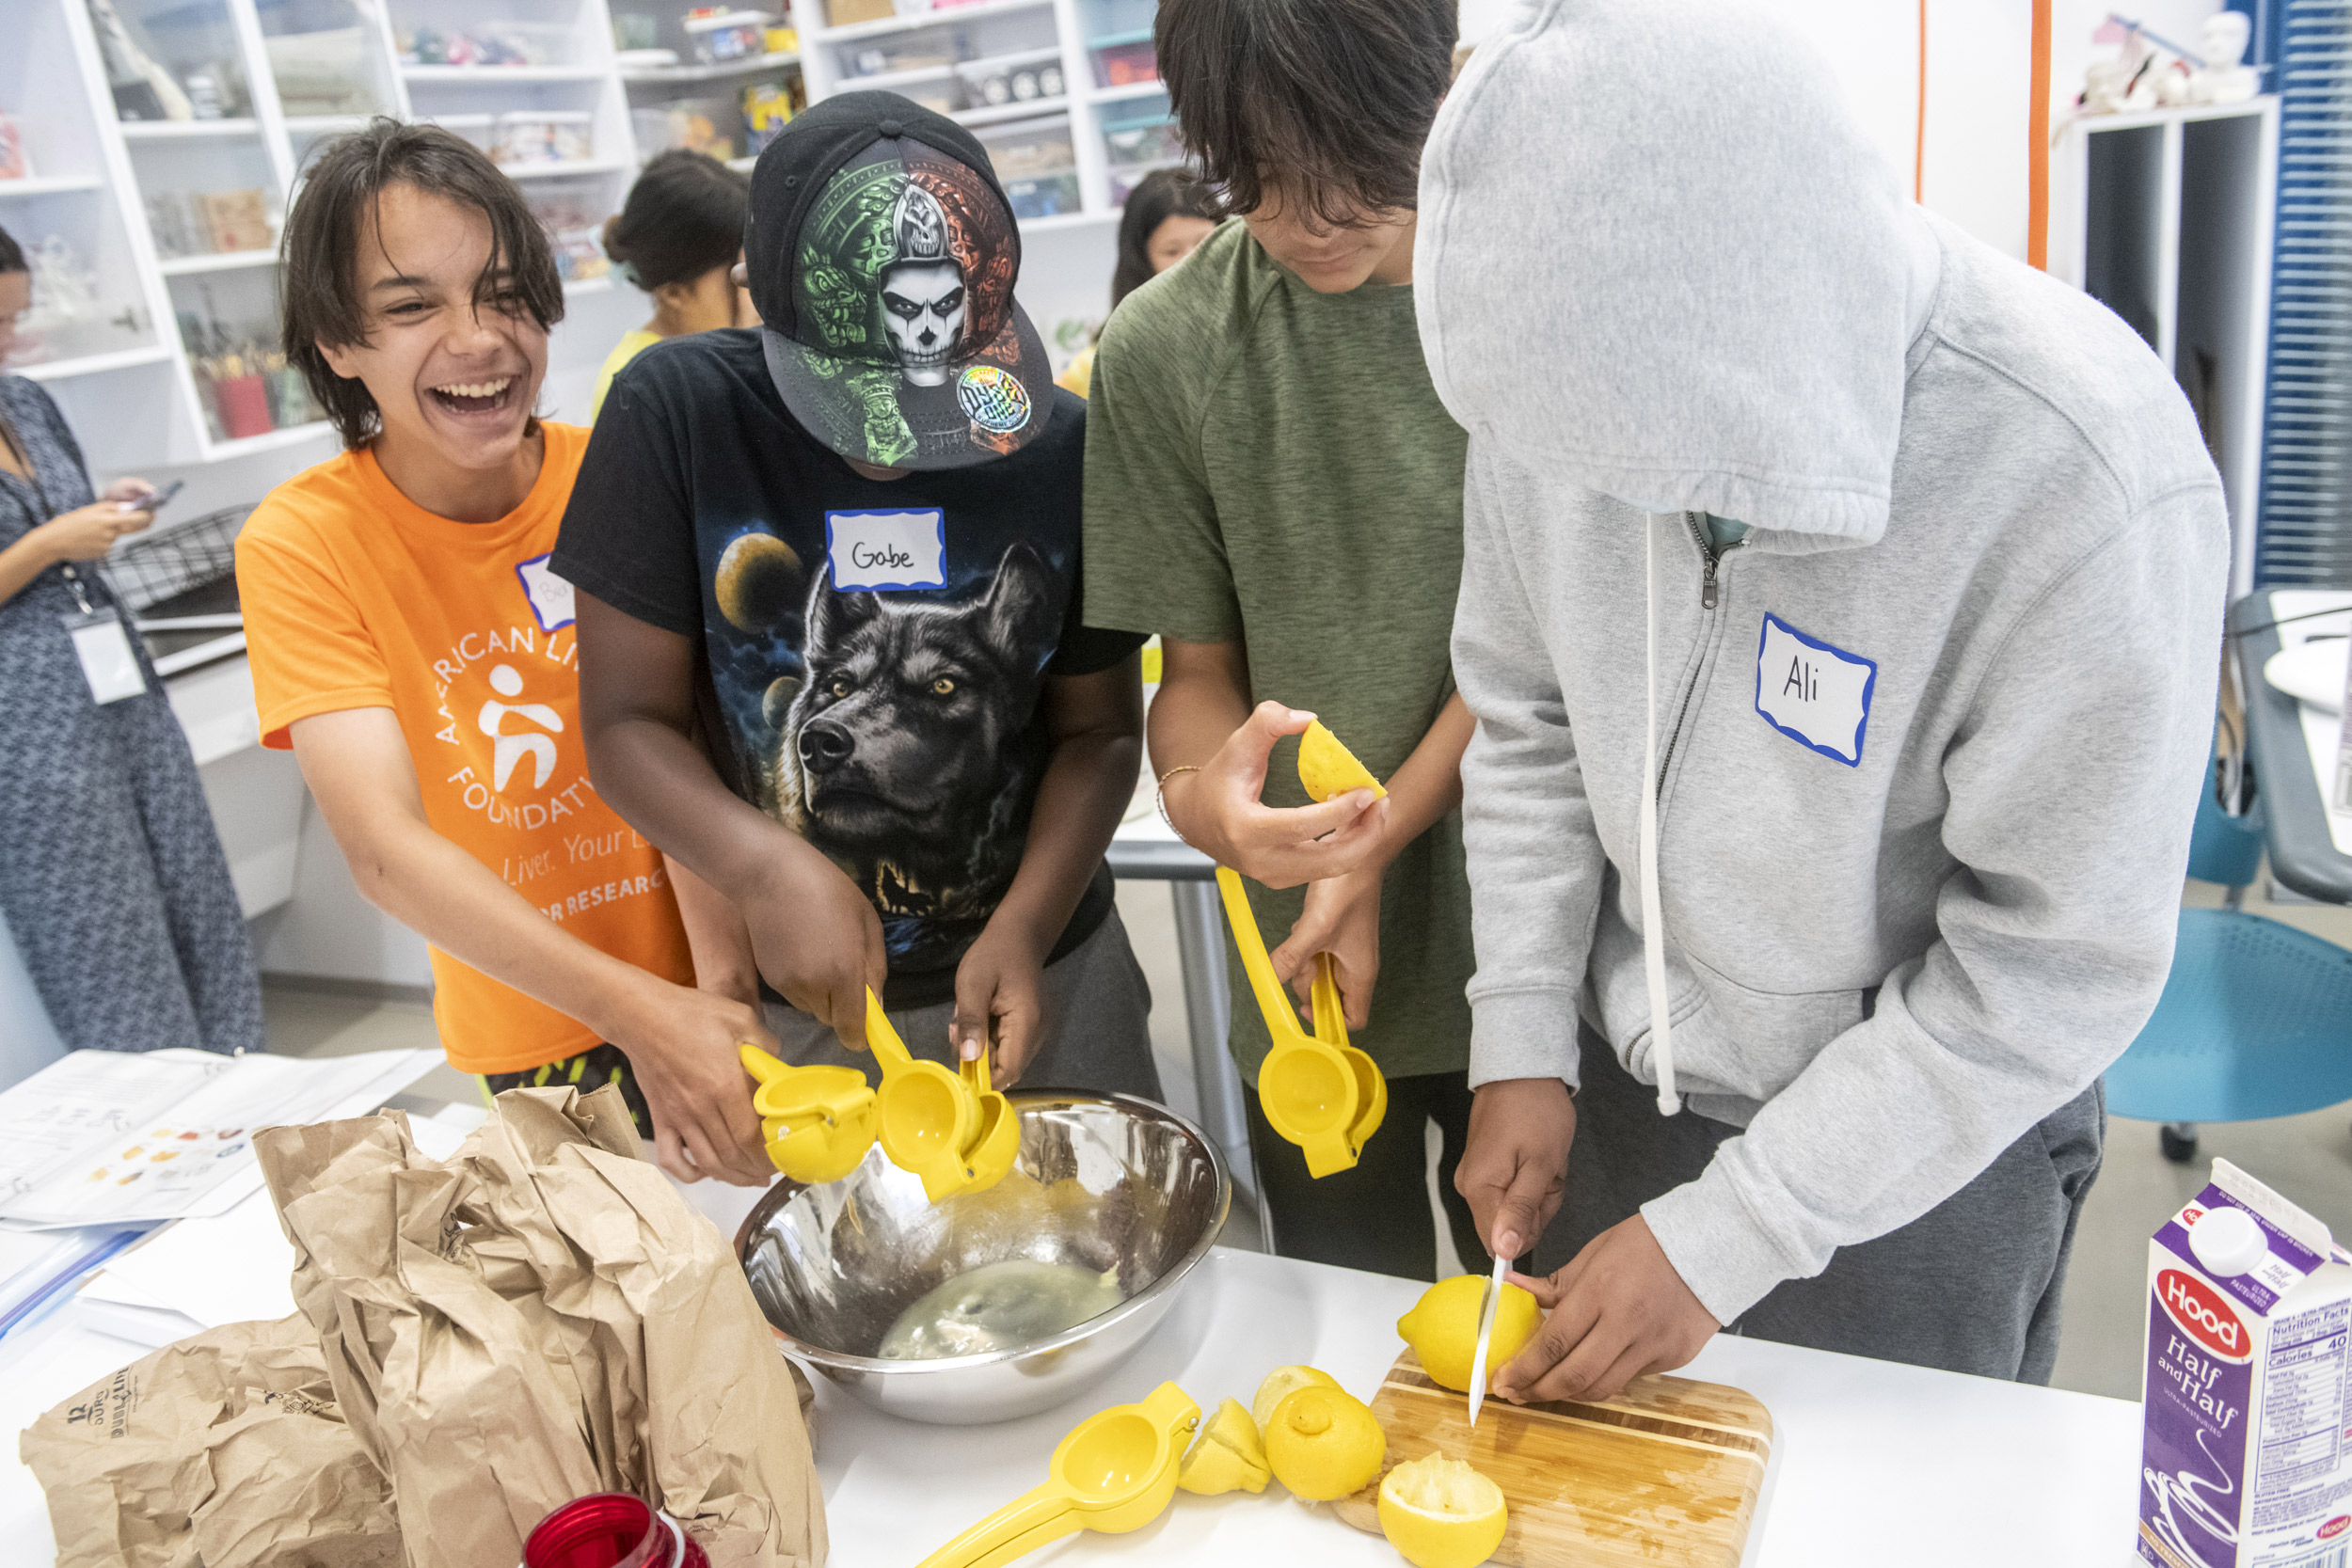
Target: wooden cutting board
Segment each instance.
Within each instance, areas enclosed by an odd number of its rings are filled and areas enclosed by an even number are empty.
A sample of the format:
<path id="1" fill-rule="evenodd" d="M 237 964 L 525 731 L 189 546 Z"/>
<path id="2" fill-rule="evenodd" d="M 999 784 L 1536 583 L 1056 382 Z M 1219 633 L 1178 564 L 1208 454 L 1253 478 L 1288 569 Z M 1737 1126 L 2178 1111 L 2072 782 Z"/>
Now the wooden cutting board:
<path id="1" fill-rule="evenodd" d="M 1509 1506 L 1509 1527 L 1491 1561 L 1508 1568 L 1657 1568 L 1661 1562 L 1698 1568 L 1737 1568 L 1754 1516 L 1773 1434 L 1773 1421 L 1759 1401 L 1739 1388 L 1663 1375 L 1637 1377 L 1618 1399 L 1606 1404 L 1549 1403 L 1520 1407 L 1489 1398 L 1474 1433 L 1470 1427 L 1467 1397 L 1437 1386 L 1408 1349 L 1391 1367 L 1371 1406 L 1388 1436 L 1383 1470 L 1436 1450 L 1468 1462 L 1501 1486 Z M 1360 1529 L 1378 1534 L 1377 1481 L 1334 1505 L 1341 1519 Z"/>

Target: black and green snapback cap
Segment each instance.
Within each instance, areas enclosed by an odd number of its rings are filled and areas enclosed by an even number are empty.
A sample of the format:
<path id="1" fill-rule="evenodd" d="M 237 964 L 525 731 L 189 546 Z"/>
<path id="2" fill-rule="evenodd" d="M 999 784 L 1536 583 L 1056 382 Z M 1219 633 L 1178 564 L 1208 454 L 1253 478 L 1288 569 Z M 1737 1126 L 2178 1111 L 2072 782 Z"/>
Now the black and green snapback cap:
<path id="1" fill-rule="evenodd" d="M 745 248 L 748 287 L 760 317 L 767 367 L 787 405 L 808 432 L 843 456 L 882 467 L 930 471 L 983 463 L 1016 451 L 1048 423 L 1053 395 L 1051 362 L 1012 293 L 1022 259 L 1018 227 L 983 148 L 963 127 L 897 94 L 864 90 L 824 99 L 793 119 L 762 152 L 755 170 Z"/>

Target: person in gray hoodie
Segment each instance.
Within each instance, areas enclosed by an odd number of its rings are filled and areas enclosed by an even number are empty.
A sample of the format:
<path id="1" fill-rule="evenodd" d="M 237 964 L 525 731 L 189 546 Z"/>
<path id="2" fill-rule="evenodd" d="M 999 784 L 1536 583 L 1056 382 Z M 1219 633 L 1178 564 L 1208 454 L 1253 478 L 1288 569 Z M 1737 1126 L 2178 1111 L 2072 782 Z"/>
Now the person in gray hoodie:
<path id="1" fill-rule="evenodd" d="M 1462 769 L 1475 947 L 1470 1131 L 1456 1181 L 1498 1255 L 1518 1256 L 1568 1198 L 1570 1262 L 1534 1288 L 1550 1318 L 1495 1386 L 1511 1399 L 1610 1398 L 1633 1374 L 1685 1364 L 1718 1329 L 2003 1378 L 2048 1380 L 2066 1250 L 2104 1136 L 2098 1076 L 2142 1025 L 2163 988 L 2216 689 L 2228 549 L 2222 493 L 2185 401 L 2143 342 L 2107 310 L 1905 201 L 1820 61 L 1770 19 L 1725 0 L 1527 0 L 1475 55 L 1438 118 L 1422 166 L 1414 288 L 1434 385 L 1470 439 L 1454 668 L 1477 726 Z"/>

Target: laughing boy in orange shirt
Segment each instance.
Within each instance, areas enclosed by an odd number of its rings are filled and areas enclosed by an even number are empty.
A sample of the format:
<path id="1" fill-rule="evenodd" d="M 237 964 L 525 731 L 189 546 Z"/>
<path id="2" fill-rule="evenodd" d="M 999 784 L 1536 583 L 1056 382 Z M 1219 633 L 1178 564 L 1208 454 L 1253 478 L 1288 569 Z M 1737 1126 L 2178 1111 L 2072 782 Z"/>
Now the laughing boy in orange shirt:
<path id="1" fill-rule="evenodd" d="M 443 131 L 382 120 L 330 146 L 311 167 L 287 222 L 285 344 L 348 450 L 273 491 L 245 526 L 237 571 L 264 743 L 291 749 L 364 895 L 431 942 L 437 1020 L 451 1063 L 498 1089 L 524 1083 L 618 1084 L 672 1175 L 760 1184 L 768 1172 L 737 1042 L 774 1045 L 748 1001 L 733 914 L 706 887 L 679 877 L 594 793 L 580 736 L 571 588 L 547 568 L 587 439 L 585 429 L 538 420 L 533 412 L 564 293 L 545 236 L 514 184 L 474 148 Z M 677 899 L 685 899 L 697 935 L 691 958 Z"/>

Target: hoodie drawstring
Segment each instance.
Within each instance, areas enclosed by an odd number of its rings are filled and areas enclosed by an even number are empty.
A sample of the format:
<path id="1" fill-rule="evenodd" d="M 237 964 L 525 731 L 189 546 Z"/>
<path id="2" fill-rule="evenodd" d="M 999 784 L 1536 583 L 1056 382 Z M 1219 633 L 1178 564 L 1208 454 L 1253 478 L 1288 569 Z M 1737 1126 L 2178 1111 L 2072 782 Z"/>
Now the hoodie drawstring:
<path id="1" fill-rule="evenodd" d="M 1645 960 L 1660 1112 L 1670 1117 L 1681 1109 L 1676 1080 L 1664 962 L 1661 900 L 1658 872 L 1658 537 L 1661 525 L 1679 524 L 1678 515 L 1645 513 L 1645 725 L 1644 780 L 1639 826 L 1640 886 Z"/>

